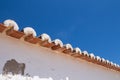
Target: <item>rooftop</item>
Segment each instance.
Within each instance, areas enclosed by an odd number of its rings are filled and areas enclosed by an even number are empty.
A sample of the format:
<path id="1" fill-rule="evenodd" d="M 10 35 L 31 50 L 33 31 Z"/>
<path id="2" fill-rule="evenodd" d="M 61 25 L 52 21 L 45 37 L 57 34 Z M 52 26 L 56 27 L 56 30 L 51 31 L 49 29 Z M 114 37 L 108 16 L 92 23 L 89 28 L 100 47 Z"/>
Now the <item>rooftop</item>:
<path id="1" fill-rule="evenodd" d="M 0 23 L 0 33 L 3 34 L 1 33 L 6 33 L 7 36 L 10 36 L 17 39 L 25 39 L 23 40 L 32 44 L 38 44 L 43 47 L 49 48 L 49 49 L 61 52 L 61 54 L 71 55 L 73 57 L 82 59 L 95 64 L 100 65 L 107 68 L 112 69 L 116 71 L 119 71 L 120 73 L 120 66 L 117 64 L 105 59 L 98 56 L 93 55 L 95 54 L 90 54 L 86 51 L 81 51 L 81 49 L 77 47 L 75 48 L 73 48 L 71 44 L 63 44 L 63 42 L 59 39 L 51 40 L 50 36 L 48 34 L 44 33 L 37 37 L 36 38 L 36 34 L 37 34 L 33 28 L 29 27 L 24 28 L 22 31 L 19 31 L 19 28 L 16 22 L 12 20 L 6 20 L 2 23 Z"/>

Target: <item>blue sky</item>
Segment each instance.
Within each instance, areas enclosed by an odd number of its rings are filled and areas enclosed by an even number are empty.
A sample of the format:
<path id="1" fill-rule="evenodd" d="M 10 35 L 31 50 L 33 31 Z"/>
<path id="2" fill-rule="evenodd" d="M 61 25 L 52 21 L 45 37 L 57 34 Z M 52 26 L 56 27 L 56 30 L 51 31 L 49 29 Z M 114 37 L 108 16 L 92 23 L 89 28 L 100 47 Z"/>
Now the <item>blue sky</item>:
<path id="1" fill-rule="evenodd" d="M 120 64 L 120 1 L 118 0 L 1 0 L 0 3 L 0 22 L 2 22 L 6 19 L 12 19 L 16 21 L 21 29 L 27 26 L 29 26 L 33 27 L 36 31 L 38 36 L 43 33 L 46 33 L 50 35 L 53 40 L 57 38 L 61 39 L 62 40 L 64 44 L 69 43 L 73 45 L 73 47 L 80 47 L 81 51 L 86 50 L 90 53 L 94 53 L 96 55 L 100 56 L 117 63 Z"/>

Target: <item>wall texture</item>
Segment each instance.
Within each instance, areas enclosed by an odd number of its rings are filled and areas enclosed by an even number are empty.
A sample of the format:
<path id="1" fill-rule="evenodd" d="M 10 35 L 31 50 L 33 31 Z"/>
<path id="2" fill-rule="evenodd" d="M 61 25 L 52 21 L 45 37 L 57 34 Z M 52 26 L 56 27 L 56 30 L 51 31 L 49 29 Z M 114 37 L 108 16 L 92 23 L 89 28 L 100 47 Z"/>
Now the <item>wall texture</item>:
<path id="1" fill-rule="evenodd" d="M 119 72 L 105 68 L 101 66 L 91 63 L 88 62 L 83 60 L 72 57 L 68 55 L 63 54 L 56 51 L 53 51 L 49 49 L 36 45 L 31 44 L 23 41 L 24 40 L 20 40 L 4 35 L 6 34 L 0 34 L 0 73 L 2 73 L 2 71 L 3 67 L 7 60 L 14 59 L 20 63 L 24 63 L 26 64 L 25 73 L 26 74 L 28 73 L 29 75 L 34 76 L 38 76 L 48 78 L 46 77 L 51 77 L 55 80 L 58 80 L 63 79 L 63 80 L 67 77 L 69 77 L 69 80 L 120 80 L 120 72 Z"/>

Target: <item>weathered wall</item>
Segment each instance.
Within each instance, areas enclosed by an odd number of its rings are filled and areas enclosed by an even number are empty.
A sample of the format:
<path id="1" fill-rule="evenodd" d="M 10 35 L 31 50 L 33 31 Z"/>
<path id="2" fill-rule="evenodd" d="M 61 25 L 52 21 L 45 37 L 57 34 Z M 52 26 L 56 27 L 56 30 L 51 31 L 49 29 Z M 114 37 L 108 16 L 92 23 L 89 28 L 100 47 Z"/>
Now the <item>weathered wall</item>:
<path id="1" fill-rule="evenodd" d="M 44 48 L 37 45 L 33 45 L 28 43 L 21 40 L 18 40 L 14 38 L 7 36 L 3 34 L 0 34 L 0 71 L 2 74 L 2 70 L 4 65 L 6 61 L 11 59 L 15 59 L 19 62 L 22 63 L 26 63 L 25 74 L 28 73 L 33 76 L 34 75 L 39 75 L 37 76 L 48 78 L 46 77 L 51 77 L 55 80 L 65 79 L 65 77 L 69 77 L 69 80 L 120 80 L 120 72 L 117 72 L 103 67 L 83 60 L 71 57 L 71 56 L 56 52 L 49 49 Z"/>

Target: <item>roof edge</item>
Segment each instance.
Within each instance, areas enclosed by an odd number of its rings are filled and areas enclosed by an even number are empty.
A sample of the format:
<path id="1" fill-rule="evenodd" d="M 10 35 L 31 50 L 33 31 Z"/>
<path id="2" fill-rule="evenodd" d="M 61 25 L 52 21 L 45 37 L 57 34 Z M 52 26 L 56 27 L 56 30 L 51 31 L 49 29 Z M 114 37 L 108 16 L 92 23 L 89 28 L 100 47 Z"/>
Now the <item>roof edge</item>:
<path id="1" fill-rule="evenodd" d="M 89 62 L 91 62 L 95 64 L 103 66 L 107 68 L 112 69 L 116 71 L 120 72 L 120 66 L 118 64 L 108 61 L 110 60 L 106 60 L 103 58 L 98 57 L 100 56 L 93 56 L 95 55 L 91 53 L 90 55 L 87 51 L 83 51 L 83 53 L 78 47 L 73 49 L 72 46 L 73 45 L 67 44 L 63 45 L 62 41 L 58 39 L 51 41 L 51 39 L 49 35 L 45 34 L 45 33 L 41 35 L 38 37 L 36 37 L 36 33 L 34 29 L 32 28 L 26 28 L 22 30 L 24 31 L 20 31 L 16 30 L 19 29 L 17 25 L 17 29 L 15 28 L 17 23 L 16 22 L 8 21 L 8 22 L 6 21 L 8 25 L 6 27 L 5 23 L 0 23 L 0 33 L 4 33 L 8 36 L 15 37 L 13 38 L 20 39 L 22 38 L 25 39 L 23 40 L 32 44 L 39 44 L 40 46 L 50 48 L 51 50 L 55 50 L 60 52 L 66 54 L 70 55 L 76 58 L 79 58 L 85 60 Z M 11 24 L 13 25 L 10 25 Z"/>

